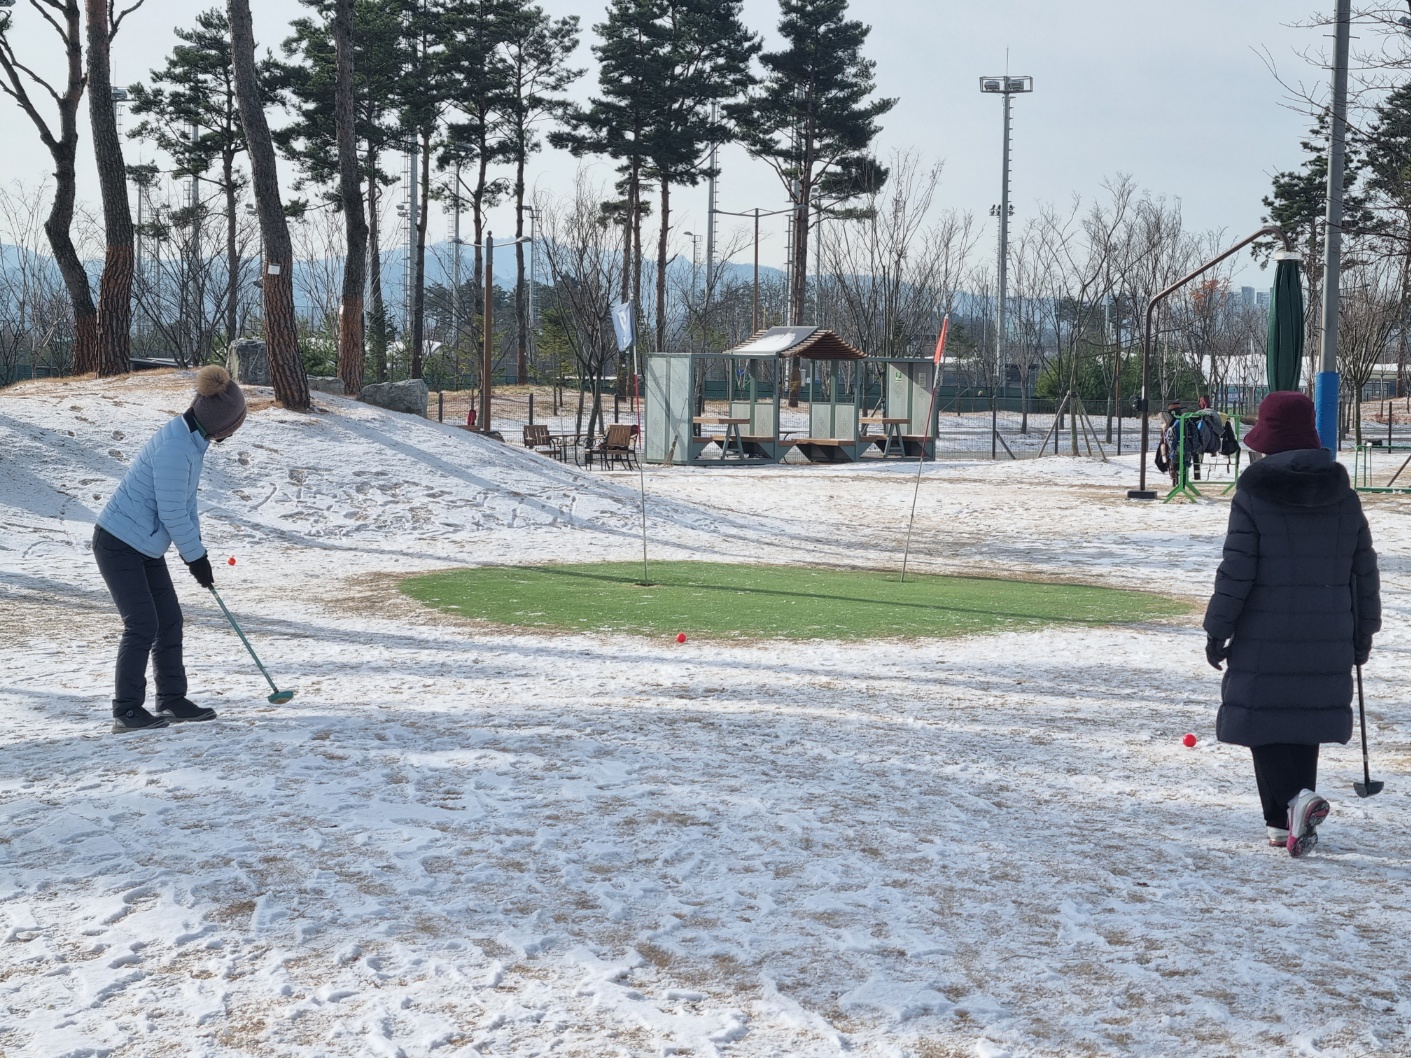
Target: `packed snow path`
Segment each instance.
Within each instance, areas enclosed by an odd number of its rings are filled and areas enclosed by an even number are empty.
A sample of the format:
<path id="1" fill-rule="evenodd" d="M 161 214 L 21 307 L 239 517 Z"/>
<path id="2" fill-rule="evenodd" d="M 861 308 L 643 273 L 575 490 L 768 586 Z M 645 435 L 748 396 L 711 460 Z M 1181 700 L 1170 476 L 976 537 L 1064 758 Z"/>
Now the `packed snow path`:
<path id="1" fill-rule="evenodd" d="M 694 1055 L 1411 1055 L 1408 749 L 1406 500 L 1368 501 L 1383 568 L 1388 627 L 1368 668 L 1375 766 L 1387 792 L 1359 803 L 1349 787 L 1361 770 L 1356 745 L 1325 752 L 1322 787 L 1335 804 L 1318 853 L 1301 863 L 1265 846 L 1246 752 L 1212 743 L 1217 678 L 1204 664 L 1196 617 L 1160 625 L 927 640 L 922 627 L 886 643 L 747 644 L 514 634 L 464 625 L 402 599 L 394 584 L 405 572 L 478 562 L 629 559 L 638 554 L 636 474 L 587 474 L 453 430 L 324 397 L 315 416 L 259 407 L 235 439 L 210 451 L 201 502 L 220 587 L 293 703 L 276 709 L 237 640 L 178 564 L 194 698 L 221 710 L 217 722 L 119 738 L 105 732 L 117 619 L 86 549 L 93 518 L 137 446 L 184 402 L 185 377 L 29 385 L 0 395 L 0 1053 L 19 1056 Z M 921 569 L 1037 573 L 1199 597 L 1208 589 L 1228 508 L 1129 505 L 1133 463 L 1042 462 L 927 467 L 917 537 Z M 648 472 L 653 549 L 664 557 L 895 565 L 915 466 L 888 467 Z"/>

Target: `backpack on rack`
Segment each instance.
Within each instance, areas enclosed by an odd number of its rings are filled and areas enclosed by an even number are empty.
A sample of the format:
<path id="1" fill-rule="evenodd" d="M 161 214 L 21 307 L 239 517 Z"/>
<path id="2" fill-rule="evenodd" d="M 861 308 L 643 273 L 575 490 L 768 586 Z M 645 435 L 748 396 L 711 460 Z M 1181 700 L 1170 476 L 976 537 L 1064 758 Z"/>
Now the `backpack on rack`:
<path id="1" fill-rule="evenodd" d="M 1241 450 L 1240 444 L 1235 432 L 1232 421 L 1227 420 L 1224 425 L 1220 443 L 1220 454 L 1226 457 L 1231 457 L 1239 454 Z"/>

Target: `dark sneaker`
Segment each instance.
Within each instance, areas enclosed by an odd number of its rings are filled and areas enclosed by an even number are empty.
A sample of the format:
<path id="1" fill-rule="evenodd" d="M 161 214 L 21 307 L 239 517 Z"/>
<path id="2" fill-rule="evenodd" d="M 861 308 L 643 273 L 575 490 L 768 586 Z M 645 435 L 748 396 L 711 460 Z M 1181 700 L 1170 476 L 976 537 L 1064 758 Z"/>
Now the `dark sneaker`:
<path id="1" fill-rule="evenodd" d="M 1317 844 L 1316 828 L 1325 820 L 1330 811 L 1330 805 L 1322 796 L 1305 788 L 1289 803 L 1289 821 L 1287 847 L 1290 855 L 1296 858 L 1301 857 L 1311 851 Z"/>
<path id="2" fill-rule="evenodd" d="M 168 727 L 169 719 L 151 714 L 144 708 L 139 706 L 126 709 L 114 714 L 112 729 L 113 733 L 122 733 Z"/>
<path id="3" fill-rule="evenodd" d="M 168 720 L 173 723 L 204 721 L 214 719 L 217 715 L 213 709 L 197 705 L 182 697 L 159 702 L 157 716 Z"/>

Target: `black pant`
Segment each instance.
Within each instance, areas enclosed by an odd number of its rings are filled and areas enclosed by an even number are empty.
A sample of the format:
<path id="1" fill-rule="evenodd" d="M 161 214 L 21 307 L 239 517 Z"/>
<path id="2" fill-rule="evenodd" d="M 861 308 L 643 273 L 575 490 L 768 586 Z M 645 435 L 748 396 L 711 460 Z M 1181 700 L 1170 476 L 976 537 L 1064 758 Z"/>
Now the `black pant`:
<path id="1" fill-rule="evenodd" d="M 1251 747 L 1256 778 L 1266 825 L 1283 829 L 1288 826 L 1288 803 L 1303 789 L 1316 790 L 1319 745 L 1297 744 L 1268 744 Z"/>
<path id="2" fill-rule="evenodd" d="M 188 687 L 183 661 L 183 614 L 164 558 L 149 558 L 100 527 L 94 531 L 93 551 L 98 567 L 125 625 L 119 646 L 112 708 L 115 716 L 130 708 L 142 706 L 145 700 L 147 659 L 151 656 L 158 701 L 185 697 Z"/>

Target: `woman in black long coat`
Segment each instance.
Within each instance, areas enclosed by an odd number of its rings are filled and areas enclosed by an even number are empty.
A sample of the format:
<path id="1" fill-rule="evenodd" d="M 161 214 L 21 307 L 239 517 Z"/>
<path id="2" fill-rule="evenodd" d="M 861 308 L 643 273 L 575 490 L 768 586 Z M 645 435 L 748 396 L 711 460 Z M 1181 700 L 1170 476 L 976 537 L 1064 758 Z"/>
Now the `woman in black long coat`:
<path id="1" fill-rule="evenodd" d="M 1368 525 L 1345 469 L 1319 443 L 1312 400 L 1298 392 L 1274 392 L 1261 403 L 1257 423 L 1244 442 L 1266 456 L 1241 473 L 1213 593 L 1204 620 L 1208 661 L 1217 669 L 1227 660 L 1217 727 L 1219 741 L 1250 747 L 1270 842 L 1300 857 L 1317 843 L 1316 828 L 1329 812 L 1328 802 L 1316 792 L 1319 744 L 1349 741 L 1352 728 L 1353 667 L 1366 661 L 1380 623 L 1379 574 Z"/>

